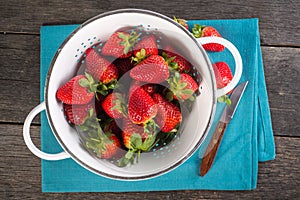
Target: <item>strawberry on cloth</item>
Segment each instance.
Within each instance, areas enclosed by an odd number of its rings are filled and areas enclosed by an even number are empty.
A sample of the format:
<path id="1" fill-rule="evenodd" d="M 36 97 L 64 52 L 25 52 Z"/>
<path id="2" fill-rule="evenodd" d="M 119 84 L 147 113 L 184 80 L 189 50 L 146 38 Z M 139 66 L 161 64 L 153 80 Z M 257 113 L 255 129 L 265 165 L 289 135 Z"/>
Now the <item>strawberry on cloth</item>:
<path id="1" fill-rule="evenodd" d="M 232 73 L 230 68 L 226 62 L 221 61 L 213 64 L 213 68 L 215 75 L 217 86 L 218 89 L 222 88 L 228 85 L 231 81 L 233 77 Z"/>
<path id="2" fill-rule="evenodd" d="M 221 35 L 214 27 L 210 26 L 202 26 L 196 23 L 192 29 L 192 33 L 196 38 L 212 36 L 213 37 L 222 37 Z M 215 52 L 220 52 L 224 50 L 225 48 L 223 45 L 215 43 L 210 43 L 202 45 L 205 50 Z"/>
<path id="3" fill-rule="evenodd" d="M 217 86 L 218 89 L 222 88 L 228 85 L 231 81 L 233 77 L 232 73 L 230 68 L 226 62 L 221 61 L 213 64 L 213 68 L 216 80 Z M 218 98 L 219 103 L 220 102 L 224 102 L 229 105 L 231 104 L 230 98 L 226 94 Z M 228 94 L 231 93 L 230 91 Z"/>

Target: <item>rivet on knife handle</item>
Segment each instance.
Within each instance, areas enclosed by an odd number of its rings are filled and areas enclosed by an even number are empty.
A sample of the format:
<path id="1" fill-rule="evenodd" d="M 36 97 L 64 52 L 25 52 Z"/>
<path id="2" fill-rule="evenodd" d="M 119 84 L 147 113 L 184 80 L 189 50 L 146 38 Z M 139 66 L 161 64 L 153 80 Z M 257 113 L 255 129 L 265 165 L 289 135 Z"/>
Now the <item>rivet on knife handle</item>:
<path id="1" fill-rule="evenodd" d="M 200 175 L 203 176 L 206 174 L 211 167 L 215 157 L 223 135 L 226 128 L 227 124 L 223 122 L 219 122 L 210 142 L 202 159 L 202 161 L 200 169 Z"/>

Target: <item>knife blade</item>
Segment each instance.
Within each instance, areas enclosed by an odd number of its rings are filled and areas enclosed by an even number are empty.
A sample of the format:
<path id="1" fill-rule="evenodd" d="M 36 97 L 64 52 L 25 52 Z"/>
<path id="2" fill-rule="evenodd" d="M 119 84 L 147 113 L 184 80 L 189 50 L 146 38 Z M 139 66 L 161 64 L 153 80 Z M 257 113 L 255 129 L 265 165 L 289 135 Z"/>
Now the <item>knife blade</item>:
<path id="1" fill-rule="evenodd" d="M 233 91 L 230 98 L 231 102 L 230 106 L 227 105 L 224 109 L 224 110 L 218 123 L 214 133 L 203 156 L 200 168 L 200 176 L 203 176 L 208 172 L 212 165 L 218 149 L 220 145 L 223 135 L 230 121 L 233 117 L 237 107 L 248 83 L 248 81 L 247 81 L 238 85 Z"/>

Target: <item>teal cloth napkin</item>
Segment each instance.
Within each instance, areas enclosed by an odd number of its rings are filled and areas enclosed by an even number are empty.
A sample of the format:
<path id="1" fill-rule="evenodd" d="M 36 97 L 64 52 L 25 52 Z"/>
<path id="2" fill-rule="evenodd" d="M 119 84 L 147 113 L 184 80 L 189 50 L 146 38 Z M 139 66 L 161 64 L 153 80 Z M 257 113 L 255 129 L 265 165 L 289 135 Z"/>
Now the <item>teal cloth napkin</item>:
<path id="1" fill-rule="evenodd" d="M 155 178 L 147 180 L 130 182 L 126 181 L 113 180 L 99 176 L 83 168 L 71 159 L 56 161 L 50 161 L 42 160 L 42 192 L 119 192 L 142 191 L 183 190 L 198 190 L 202 189 L 215 190 L 250 190 L 256 188 L 258 168 L 258 162 L 271 160 L 275 158 L 275 148 L 269 107 L 264 75 L 259 34 L 258 19 L 237 19 L 235 20 L 192 20 L 188 22 L 190 28 L 196 23 L 204 25 L 212 25 L 220 32 L 222 36 L 230 41 L 237 47 L 241 54 L 243 61 L 243 73 L 240 82 L 249 81 L 249 83 L 233 119 L 229 125 L 225 133 L 213 166 L 204 178 L 199 176 L 199 166 L 201 162 L 201 153 L 205 150 L 203 147 L 183 164 L 171 172 Z M 44 101 L 44 86 L 47 73 L 50 63 L 59 46 L 64 40 L 78 25 L 61 25 L 57 26 L 41 26 L 41 67 L 40 71 L 41 85 L 41 101 Z M 42 112 L 41 121 L 41 142 L 42 150 L 46 152 L 56 153 L 62 150 L 51 131 L 47 119 L 45 112 Z M 226 61 L 230 66 L 234 66 L 234 62 L 228 51 L 218 53 L 209 53 L 212 62 L 222 61 Z M 218 104 L 217 109 L 214 125 L 217 122 L 222 110 L 223 104 Z M 209 140 L 209 137 L 214 130 L 212 128 L 206 142 Z"/>

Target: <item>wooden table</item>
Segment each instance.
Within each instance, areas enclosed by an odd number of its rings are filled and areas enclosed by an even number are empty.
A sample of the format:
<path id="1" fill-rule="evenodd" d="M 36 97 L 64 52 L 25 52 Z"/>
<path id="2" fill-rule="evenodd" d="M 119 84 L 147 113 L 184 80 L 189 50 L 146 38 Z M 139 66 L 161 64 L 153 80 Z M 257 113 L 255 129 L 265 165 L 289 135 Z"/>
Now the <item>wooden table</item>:
<path id="1" fill-rule="evenodd" d="M 243 3 L 237 0 L 219 1 L 198 0 L 172 1 L 163 0 L 157 1 L 131 1 L 127 0 L 119 1 L 111 0 L 85 1 L 81 0 L 47 1 L 28 0 L 23 1 L 13 0 L 7 1 L 1 0 L 0 6 L 0 114 L 0 199 L 91 199 L 162 199 L 245 198 L 292 199 L 300 196 L 299 188 L 300 182 L 300 113 L 299 106 L 300 92 L 299 88 L 300 76 L 300 0 L 248 0 Z M 130 7 L 147 9 L 159 12 L 169 16 L 175 15 L 182 18 L 193 19 L 260 18 L 261 45 L 265 69 L 265 73 L 275 137 L 277 157 L 274 161 L 259 164 L 258 185 L 255 191 L 175 191 L 132 193 L 77 193 L 45 194 L 41 193 L 41 160 L 33 155 L 25 146 L 22 135 L 22 128 L 24 120 L 30 110 L 39 103 L 39 87 L 40 43 L 39 29 L 41 25 L 52 24 L 66 24 L 81 23 L 87 19 L 100 13 L 111 10 Z M 35 144 L 39 145 L 40 121 L 37 116 L 31 129 Z"/>

